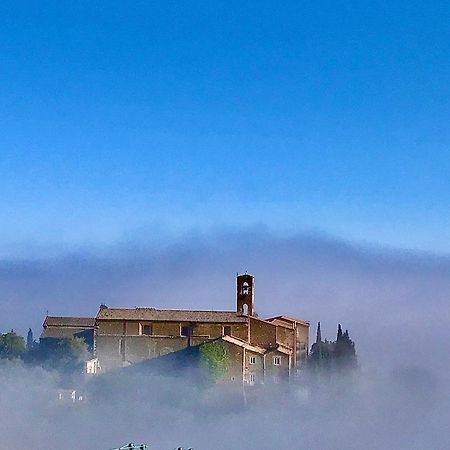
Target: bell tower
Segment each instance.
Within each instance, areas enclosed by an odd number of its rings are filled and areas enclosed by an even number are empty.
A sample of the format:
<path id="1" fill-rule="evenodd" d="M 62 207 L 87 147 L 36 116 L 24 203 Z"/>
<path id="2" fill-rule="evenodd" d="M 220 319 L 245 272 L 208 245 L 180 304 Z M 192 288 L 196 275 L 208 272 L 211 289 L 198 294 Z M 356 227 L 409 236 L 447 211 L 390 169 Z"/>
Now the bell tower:
<path id="1" fill-rule="evenodd" d="M 237 275 L 237 312 L 241 314 L 252 316 L 254 313 L 253 307 L 254 303 L 254 277 L 246 272 L 245 274 Z"/>

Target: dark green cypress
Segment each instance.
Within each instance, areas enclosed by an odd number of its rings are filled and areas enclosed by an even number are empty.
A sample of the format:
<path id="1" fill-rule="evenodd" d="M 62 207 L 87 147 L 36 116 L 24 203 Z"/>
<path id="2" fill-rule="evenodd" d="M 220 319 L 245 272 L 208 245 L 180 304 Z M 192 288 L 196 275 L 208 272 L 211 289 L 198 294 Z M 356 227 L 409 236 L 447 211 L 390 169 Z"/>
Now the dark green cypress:
<path id="1" fill-rule="evenodd" d="M 337 337 L 336 342 L 340 341 L 342 338 L 343 332 L 342 334 L 342 329 L 341 324 L 338 324 Z"/>
<path id="2" fill-rule="evenodd" d="M 316 337 L 316 343 L 318 343 L 322 342 L 321 333 L 321 325 L 319 321 L 318 323 Z"/>

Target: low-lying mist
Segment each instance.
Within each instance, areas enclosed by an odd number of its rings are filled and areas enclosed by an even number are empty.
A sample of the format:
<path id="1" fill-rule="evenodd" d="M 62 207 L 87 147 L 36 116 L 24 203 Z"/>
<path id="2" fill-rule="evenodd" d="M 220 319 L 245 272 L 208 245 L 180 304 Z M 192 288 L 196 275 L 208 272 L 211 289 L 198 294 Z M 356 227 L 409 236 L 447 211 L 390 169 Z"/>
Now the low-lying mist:
<path id="1" fill-rule="evenodd" d="M 349 379 L 336 379 L 316 385 L 313 390 L 309 385 L 284 384 L 269 386 L 256 392 L 248 389 L 245 403 L 240 389 L 200 386 L 188 375 L 180 377 L 137 374 L 132 372 L 103 379 L 98 378 L 83 390 L 84 401 L 77 403 L 57 401 L 57 377 L 37 369 L 30 370 L 19 367 L 1 369 L 0 426 L 2 448 L 43 450 L 60 448 L 78 450 L 92 449 L 105 450 L 133 441 L 147 443 L 154 450 L 169 450 L 181 445 L 207 450 L 292 449 L 418 449 L 448 449 L 449 435 L 447 426 L 450 413 L 448 385 L 437 379 L 430 370 L 415 368 L 393 370 L 385 375 L 362 371 Z"/>
<path id="2" fill-rule="evenodd" d="M 235 273 L 247 270 L 256 277 L 255 301 L 257 313 L 263 317 L 284 314 L 312 321 L 310 339 L 314 339 L 316 322 L 321 320 L 323 337 L 335 339 L 336 323 L 342 323 L 355 342 L 360 368 L 350 383 L 336 379 L 315 389 L 300 385 L 269 387 L 262 393 L 244 403 L 242 397 L 224 390 L 200 387 L 189 375 L 179 377 L 135 374 L 134 372 L 90 384 L 81 405 L 63 405 L 54 400 L 59 377 L 40 369 L 8 364 L 0 367 L 0 447 L 15 449 L 107 449 L 133 441 L 148 442 L 154 450 L 169 450 L 180 445 L 192 446 L 197 450 L 246 449 L 447 449 L 450 445 L 450 435 L 446 428 L 450 418 L 449 394 L 450 366 L 447 350 L 449 339 L 450 257 L 356 246 L 335 240 L 312 236 L 281 238 L 253 228 L 244 232 L 218 234 L 207 237 L 193 236 L 166 246 L 129 243 L 96 253 L 80 251 L 49 258 L 10 259 L 0 262 L 0 327 L 4 332 L 12 328 L 24 333 L 30 325 L 38 336 L 45 314 L 94 316 L 101 302 L 111 306 L 146 306 L 194 309 L 235 309 Z"/>

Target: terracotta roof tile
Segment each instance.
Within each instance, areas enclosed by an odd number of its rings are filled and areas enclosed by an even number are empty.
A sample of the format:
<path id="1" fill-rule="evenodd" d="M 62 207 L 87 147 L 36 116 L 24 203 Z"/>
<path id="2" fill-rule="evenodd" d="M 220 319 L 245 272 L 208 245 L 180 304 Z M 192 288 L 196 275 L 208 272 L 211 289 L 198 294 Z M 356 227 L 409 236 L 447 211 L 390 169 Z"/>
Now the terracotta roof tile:
<path id="1" fill-rule="evenodd" d="M 47 316 L 43 324 L 44 328 L 51 327 L 67 327 L 88 328 L 93 328 L 95 324 L 95 318 L 79 317 L 65 317 Z"/>
<path id="2" fill-rule="evenodd" d="M 310 324 L 308 321 L 296 319 L 288 316 L 280 315 L 282 316 L 278 316 L 267 319 L 266 320 L 270 322 L 277 320 L 284 321 L 292 323 L 299 323 L 306 326 L 309 326 Z"/>
<path id="3" fill-rule="evenodd" d="M 41 339 L 48 338 L 55 338 L 59 339 L 68 338 L 70 339 L 79 333 L 86 333 L 86 328 L 62 327 L 48 327 L 43 330 L 40 337 Z"/>
<path id="4" fill-rule="evenodd" d="M 96 318 L 98 320 L 138 320 L 161 321 L 187 322 L 234 323 L 243 323 L 247 322 L 247 317 L 233 311 L 206 311 L 184 310 L 167 310 L 152 308 L 108 308 L 102 307 L 99 311 Z"/>
<path id="5" fill-rule="evenodd" d="M 220 339 L 224 341 L 238 346 L 254 352 L 257 353 L 264 354 L 266 351 L 266 349 L 250 344 L 240 339 L 230 336 L 226 335 L 228 336 L 222 336 Z"/>

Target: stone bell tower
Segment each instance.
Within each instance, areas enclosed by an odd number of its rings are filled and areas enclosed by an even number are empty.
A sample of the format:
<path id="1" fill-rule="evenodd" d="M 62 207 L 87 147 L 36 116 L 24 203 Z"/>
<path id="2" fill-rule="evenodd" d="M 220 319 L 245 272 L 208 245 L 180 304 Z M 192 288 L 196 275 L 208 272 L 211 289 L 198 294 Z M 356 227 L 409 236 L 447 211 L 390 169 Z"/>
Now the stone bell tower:
<path id="1" fill-rule="evenodd" d="M 246 272 L 245 274 L 237 275 L 237 312 L 246 315 L 252 316 L 254 313 L 253 305 L 254 307 L 254 277 Z"/>

